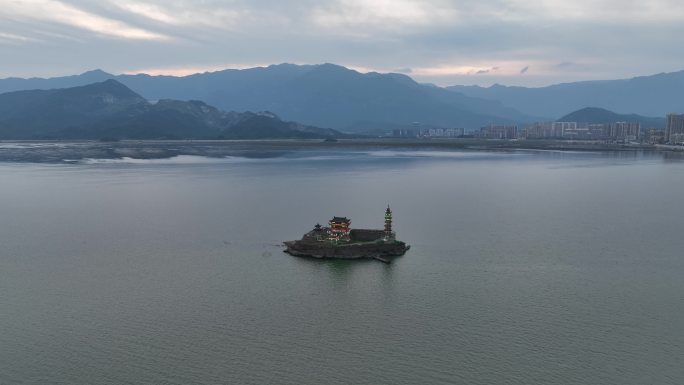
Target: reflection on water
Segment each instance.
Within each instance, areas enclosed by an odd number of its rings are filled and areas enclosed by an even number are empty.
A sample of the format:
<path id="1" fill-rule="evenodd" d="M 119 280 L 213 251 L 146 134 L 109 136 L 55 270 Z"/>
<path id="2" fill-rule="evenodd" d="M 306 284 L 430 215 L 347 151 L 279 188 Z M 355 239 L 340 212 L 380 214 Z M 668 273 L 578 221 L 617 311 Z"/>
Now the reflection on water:
<path id="1" fill-rule="evenodd" d="M 678 154 L 638 152 L 438 151 L 372 148 L 291 150 L 256 148 L 274 157 L 249 158 L 250 146 L 241 143 L 240 154 L 218 157 L 212 148 L 159 160 L 101 159 L 95 150 L 73 163 L 0 163 L 0 383 L 337 384 L 495 384 L 499 383 L 590 384 L 680 384 L 684 378 L 680 357 L 684 354 L 682 295 L 684 291 L 681 226 L 684 209 L 677 204 L 684 189 L 684 164 Z M 299 238 L 315 224 L 336 215 L 350 216 L 354 227 L 382 227 L 385 204 L 392 204 L 398 236 L 413 247 L 390 265 L 372 261 L 337 261 L 295 258 L 283 253 L 280 241 Z"/>

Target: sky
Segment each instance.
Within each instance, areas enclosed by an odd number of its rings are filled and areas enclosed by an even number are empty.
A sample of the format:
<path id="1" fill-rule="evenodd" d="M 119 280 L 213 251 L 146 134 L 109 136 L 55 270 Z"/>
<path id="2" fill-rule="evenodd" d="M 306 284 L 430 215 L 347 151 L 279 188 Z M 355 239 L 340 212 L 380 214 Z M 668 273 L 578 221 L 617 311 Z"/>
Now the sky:
<path id="1" fill-rule="evenodd" d="M 0 77 L 45 77 L 77 74 L 96 68 L 112 73 L 139 73 L 181 75 L 232 68 L 246 68 L 282 63 L 308 64 L 335 63 L 363 72 L 395 72 L 407 74 L 418 81 L 443 86 L 457 84 L 540 86 L 571 81 L 621 78 L 684 70 L 684 1 L 676 0 L 282 0 L 0 0 Z"/>

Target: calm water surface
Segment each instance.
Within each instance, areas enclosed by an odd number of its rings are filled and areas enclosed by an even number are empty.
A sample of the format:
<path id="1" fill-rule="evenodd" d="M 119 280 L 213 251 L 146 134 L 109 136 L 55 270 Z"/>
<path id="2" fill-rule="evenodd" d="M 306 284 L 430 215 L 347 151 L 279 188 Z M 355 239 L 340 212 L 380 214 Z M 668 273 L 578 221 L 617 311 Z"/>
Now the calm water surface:
<path id="1" fill-rule="evenodd" d="M 91 160 L 73 164 L 0 164 L 0 384 L 634 384 L 684 384 L 684 204 L 684 162 L 664 160 L 663 155 L 531 152 L 340 151 L 329 153 L 309 151 L 267 159 L 178 157 L 167 160 Z M 388 265 L 376 262 L 323 261 L 295 258 L 282 253 L 280 241 L 298 238 L 315 224 L 336 215 L 350 216 L 355 227 L 381 227 L 386 203 L 392 204 L 398 237 L 413 246 L 407 255 Z"/>

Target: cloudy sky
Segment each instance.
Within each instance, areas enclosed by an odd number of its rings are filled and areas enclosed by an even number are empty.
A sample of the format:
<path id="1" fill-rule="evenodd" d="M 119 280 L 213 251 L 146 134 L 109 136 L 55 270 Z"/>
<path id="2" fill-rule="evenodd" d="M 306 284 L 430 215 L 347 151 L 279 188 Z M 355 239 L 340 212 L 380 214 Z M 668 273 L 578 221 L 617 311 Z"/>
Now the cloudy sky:
<path id="1" fill-rule="evenodd" d="M 361 71 L 403 72 L 420 81 L 444 85 L 497 83 L 535 86 L 575 80 L 622 78 L 684 69 L 684 1 L 678 0 L 245 0 L 0 0 L 0 77 L 54 76 L 79 73 L 97 68 L 113 73 L 185 74 L 231 68 L 244 68 L 285 62 L 301 64 L 336 63 Z"/>

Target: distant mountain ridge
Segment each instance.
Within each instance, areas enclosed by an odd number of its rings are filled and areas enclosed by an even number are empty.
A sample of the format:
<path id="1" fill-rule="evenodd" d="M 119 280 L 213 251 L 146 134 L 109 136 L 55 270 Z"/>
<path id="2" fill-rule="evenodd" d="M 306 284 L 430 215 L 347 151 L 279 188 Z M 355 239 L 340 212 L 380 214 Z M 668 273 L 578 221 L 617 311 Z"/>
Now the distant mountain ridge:
<path id="1" fill-rule="evenodd" d="M 100 70 L 89 71 L 80 75 L 44 79 L 38 78 L 23 79 L 15 78 L 0 79 L 0 92 L 34 89 L 46 89 L 72 87 L 110 79 L 117 80 L 148 100 L 172 99 L 179 100 L 200 100 L 223 110 L 244 111 L 272 111 L 285 119 L 315 126 L 328 127 L 354 132 L 385 132 L 393 128 L 409 128 L 418 123 L 423 126 L 476 128 L 491 124 L 515 124 L 522 125 L 535 121 L 554 120 L 570 111 L 592 106 L 613 111 L 658 117 L 670 112 L 684 112 L 684 71 L 618 80 L 590 81 L 560 84 L 539 88 L 511 87 L 496 85 L 490 87 L 468 86 L 454 86 L 443 88 L 428 84 L 420 84 L 403 74 L 360 73 L 335 64 L 307 65 L 280 64 L 239 70 L 230 69 L 184 76 L 113 75 Z"/>
<path id="2" fill-rule="evenodd" d="M 641 123 L 642 128 L 656 128 L 661 129 L 665 128 L 666 121 L 665 118 L 647 117 L 635 114 L 619 114 L 605 109 L 593 107 L 587 107 L 571 113 L 560 118 L 558 121 L 569 122 L 574 122 L 594 124 L 603 124 L 619 122 L 637 122 Z"/>
<path id="3" fill-rule="evenodd" d="M 416 122 L 434 126 L 475 128 L 492 123 L 509 124 L 536 120 L 498 102 L 466 96 L 437 87 L 419 84 L 409 77 L 401 74 L 362 73 L 332 64 L 310 65 L 281 64 L 240 70 L 228 70 L 190 75 L 185 77 L 138 75 L 112 75 L 99 70 L 87 72 L 81 75 L 47 79 L 21 79 L 13 78 L 0 80 L 0 92 L 28 89 L 46 89 L 69 86 L 76 86 L 109 79 L 115 79 L 149 100 L 166 99 L 199 100 L 224 110 L 247 111 L 269 110 L 286 119 L 322 127 L 330 127 L 355 132 L 371 129 L 384 130 L 393 126 L 408 126 Z"/>
<path id="4" fill-rule="evenodd" d="M 343 136 L 335 130 L 319 128 L 280 120 L 274 113 L 225 112 L 200 101 L 183 101 L 164 99 L 151 103 L 116 80 L 111 79 L 79 87 L 44 90 L 18 91 L 0 94 L 0 139 L 99 139 L 104 138 L 127 139 L 201 139 L 326 138 Z"/>
<path id="5" fill-rule="evenodd" d="M 569 111 L 577 110 L 587 106 L 594 106 L 613 111 L 627 112 L 647 116 L 664 116 L 671 112 L 684 112 L 684 71 L 680 71 L 618 80 L 588 81 L 559 84 L 539 88 L 511 87 L 496 85 L 490 87 L 468 86 L 452 86 L 447 89 L 469 96 L 498 101 L 527 114 L 552 118 L 561 116 Z"/>

